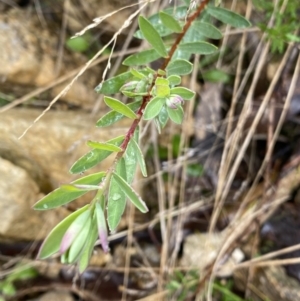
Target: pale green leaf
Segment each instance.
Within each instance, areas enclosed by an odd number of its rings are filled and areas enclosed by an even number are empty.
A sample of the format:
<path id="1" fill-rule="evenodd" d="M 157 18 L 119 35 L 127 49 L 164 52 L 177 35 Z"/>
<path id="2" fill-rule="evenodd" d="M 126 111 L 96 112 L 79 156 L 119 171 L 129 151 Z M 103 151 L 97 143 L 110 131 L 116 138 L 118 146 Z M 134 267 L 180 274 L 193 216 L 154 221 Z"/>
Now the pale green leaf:
<path id="1" fill-rule="evenodd" d="M 169 119 L 168 111 L 167 110 L 166 106 L 163 106 L 163 107 L 159 114 L 156 118 L 158 119 L 161 130 L 162 129 L 165 127 Z"/>
<path id="2" fill-rule="evenodd" d="M 82 172 L 84 172 L 89 169 L 93 167 L 108 157 L 112 152 L 110 151 L 94 149 L 83 156 L 74 163 L 70 170 L 71 173 L 74 174 Z M 124 139 L 124 136 L 121 136 L 117 137 L 107 141 L 107 143 L 115 145 L 120 146 Z"/>
<path id="3" fill-rule="evenodd" d="M 133 137 L 132 140 L 132 145 L 135 150 L 135 152 L 136 158 L 138 162 L 143 176 L 146 177 L 147 177 L 147 171 L 145 162 L 143 154 L 137 142 Z"/>
<path id="4" fill-rule="evenodd" d="M 168 77 L 167 80 L 168 80 L 170 85 L 179 85 L 181 82 L 181 77 L 177 75 L 172 75 Z"/>
<path id="5" fill-rule="evenodd" d="M 171 89 L 171 94 L 177 95 L 181 96 L 184 100 L 189 100 L 193 98 L 195 94 L 196 93 L 191 90 L 183 87 L 176 87 Z"/>
<path id="6" fill-rule="evenodd" d="M 180 23 L 173 17 L 167 13 L 166 13 L 162 11 L 162 12 L 159 13 L 160 18 L 163 24 L 168 28 L 174 32 L 179 33 L 183 30 L 182 29 Z"/>
<path id="7" fill-rule="evenodd" d="M 83 226 L 83 227 L 78 235 L 70 247 L 68 254 L 68 263 L 73 263 L 79 259 L 79 257 L 83 251 L 89 235 L 91 231 L 92 222 L 92 218 L 90 217 Z"/>
<path id="8" fill-rule="evenodd" d="M 113 177 L 110 182 L 109 192 L 108 195 L 107 218 L 108 224 L 110 231 L 114 231 L 118 225 L 124 212 L 126 204 L 126 196 L 124 192 L 120 186 L 117 182 Z M 116 173 L 121 177 L 125 179 L 126 179 L 126 168 L 125 163 L 123 158 L 121 158 L 118 163 L 116 169 Z"/>
<path id="9" fill-rule="evenodd" d="M 218 49 L 217 47 L 209 43 L 205 42 L 190 42 L 188 43 L 183 43 L 179 45 L 179 49 L 185 52 L 189 52 L 195 54 L 199 54 L 206 55 L 211 54 L 217 51 Z"/>
<path id="10" fill-rule="evenodd" d="M 74 200 L 88 192 L 86 191 L 79 190 L 73 191 L 69 191 L 61 187 L 50 193 L 44 197 L 32 207 L 36 210 L 46 210 L 55 208 L 66 204 Z M 93 174 L 81 178 L 74 181 L 70 184 L 96 185 L 100 183 L 104 177 L 106 173 L 104 172 L 101 172 Z"/>
<path id="11" fill-rule="evenodd" d="M 97 127 L 106 127 L 111 125 L 117 122 L 123 118 L 124 118 L 124 115 L 117 112 L 113 110 L 107 113 L 98 120 L 96 124 Z M 141 104 L 141 100 L 139 100 L 126 105 L 133 111 L 134 111 L 138 109 L 139 108 Z"/>
<path id="12" fill-rule="evenodd" d="M 166 69 L 168 76 L 173 75 L 185 75 L 191 73 L 193 68 L 193 63 L 192 65 L 189 61 L 181 59 L 177 59 L 175 60 L 170 62 L 167 67 Z"/>
<path id="13" fill-rule="evenodd" d="M 214 7 L 208 6 L 207 8 L 207 12 L 212 16 L 217 19 L 226 24 L 228 24 L 234 27 L 241 28 L 246 28 L 250 26 L 251 26 L 251 24 L 247 19 L 240 15 L 230 10 L 224 8 L 218 7 Z"/>
<path id="14" fill-rule="evenodd" d="M 130 66 L 136 66 L 145 65 L 154 61 L 160 58 L 161 57 L 155 49 L 151 49 L 147 50 L 141 51 L 129 56 L 123 61 L 123 65 Z"/>
<path id="15" fill-rule="evenodd" d="M 145 120 L 149 120 L 152 119 L 159 114 L 160 111 L 165 103 L 165 98 L 157 97 L 155 97 L 150 100 L 150 101 L 146 106 L 145 110 L 144 111 L 143 117 Z"/>
<path id="16" fill-rule="evenodd" d="M 155 82 L 155 93 L 157 97 L 161 97 L 162 98 L 170 95 L 170 91 L 169 82 L 167 79 L 160 77 L 158 77 Z"/>
<path id="17" fill-rule="evenodd" d="M 98 232 L 97 229 L 96 224 L 93 220 L 93 225 L 91 230 L 87 238 L 87 240 L 84 249 L 81 254 L 79 259 L 78 264 L 79 273 L 82 274 L 87 267 L 88 267 L 92 253 L 94 249 L 94 246 L 98 236 Z"/>
<path id="18" fill-rule="evenodd" d="M 108 107 L 109 106 L 112 109 L 127 117 L 132 119 L 136 119 L 137 117 L 137 115 L 125 104 L 118 100 L 117 99 L 105 96 L 104 99 L 104 101 Z"/>
<path id="19" fill-rule="evenodd" d="M 124 155 L 125 160 L 126 170 L 127 183 L 131 184 L 134 178 L 136 170 L 137 164 L 137 163 L 134 146 L 133 145 L 132 140 L 131 138 L 126 149 L 125 156 Z M 137 141 L 139 140 L 139 128 L 138 126 L 134 133 L 133 138 L 134 139 Z"/>
<path id="20" fill-rule="evenodd" d="M 165 47 L 164 43 L 159 34 L 153 26 L 147 19 L 142 16 L 139 16 L 139 26 L 145 38 L 149 43 L 158 53 L 160 55 L 163 57 L 167 57 L 168 55 L 167 51 Z"/>
<path id="21" fill-rule="evenodd" d="M 95 89 L 95 90 L 97 93 L 108 94 L 113 94 L 118 93 L 121 87 L 127 82 L 131 79 L 133 78 L 133 76 L 131 72 L 129 71 L 120 74 L 107 80 L 102 83 L 99 84 Z"/>
<path id="22" fill-rule="evenodd" d="M 221 39 L 222 37 L 222 32 L 212 25 L 208 23 L 200 21 L 194 21 L 194 22 L 191 27 L 192 27 L 193 31 L 196 31 L 199 35 L 212 39 Z"/>
<path id="23" fill-rule="evenodd" d="M 106 150 L 114 152 L 119 152 L 123 150 L 119 147 L 115 145 L 108 143 L 104 143 L 92 141 L 88 141 L 87 144 L 88 146 L 92 148 Z"/>
<path id="24" fill-rule="evenodd" d="M 184 116 L 184 113 L 182 107 L 178 107 L 177 109 L 170 109 L 168 106 L 167 108 L 168 114 L 170 118 L 173 122 L 177 124 L 181 124 Z"/>
<path id="25" fill-rule="evenodd" d="M 39 251 L 38 257 L 39 259 L 43 259 L 47 258 L 56 253 L 59 251 L 62 239 L 65 233 L 70 226 L 76 218 L 89 208 L 89 205 L 87 205 L 74 212 L 67 217 L 52 229 L 52 230 L 46 238 L 43 243 Z"/>
<path id="26" fill-rule="evenodd" d="M 148 209 L 146 205 L 139 195 L 133 190 L 131 186 L 129 186 L 127 182 L 117 174 L 115 173 L 113 173 L 113 177 L 116 181 L 120 187 L 126 195 L 129 200 L 143 213 L 149 212 L 148 211 Z"/>

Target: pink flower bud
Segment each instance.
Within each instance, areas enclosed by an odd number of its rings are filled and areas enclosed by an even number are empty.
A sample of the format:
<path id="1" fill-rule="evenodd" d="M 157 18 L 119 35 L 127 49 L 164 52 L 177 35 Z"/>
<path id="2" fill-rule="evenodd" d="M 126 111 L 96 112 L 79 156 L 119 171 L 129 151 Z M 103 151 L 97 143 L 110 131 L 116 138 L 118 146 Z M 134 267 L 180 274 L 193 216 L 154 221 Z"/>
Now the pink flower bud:
<path id="1" fill-rule="evenodd" d="M 176 109 L 184 103 L 183 98 L 181 96 L 177 95 L 171 95 L 166 101 L 166 105 L 171 109 Z"/>

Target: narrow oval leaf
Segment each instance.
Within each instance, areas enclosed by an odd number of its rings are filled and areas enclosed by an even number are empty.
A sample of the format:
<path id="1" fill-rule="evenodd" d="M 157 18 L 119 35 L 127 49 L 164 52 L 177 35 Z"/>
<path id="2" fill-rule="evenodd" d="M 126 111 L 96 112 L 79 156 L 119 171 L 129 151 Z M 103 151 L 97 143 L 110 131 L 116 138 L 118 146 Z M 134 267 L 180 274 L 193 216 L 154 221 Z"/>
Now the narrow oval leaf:
<path id="1" fill-rule="evenodd" d="M 139 16 L 139 26 L 145 38 L 149 43 L 158 53 L 160 55 L 163 57 L 167 57 L 168 55 L 167 51 L 163 42 L 162 39 L 159 34 L 153 26 L 147 19 L 142 16 Z"/>
<path id="2" fill-rule="evenodd" d="M 170 118 L 173 122 L 177 124 L 181 124 L 184 116 L 184 113 L 182 107 L 178 107 L 177 109 L 171 109 L 167 107 L 168 114 Z"/>
<path id="3" fill-rule="evenodd" d="M 96 240 L 97 240 L 98 234 L 97 228 L 94 222 L 92 222 L 93 225 L 91 230 L 88 236 L 84 249 L 81 254 L 79 259 L 78 264 L 79 273 L 82 274 L 87 267 L 88 267 L 92 254 Z"/>
<path id="4" fill-rule="evenodd" d="M 155 30 L 156 30 L 160 37 L 164 37 L 172 34 L 173 32 L 168 28 L 163 25 L 160 19 L 159 18 L 159 22 L 156 24 L 152 24 L 154 23 L 150 22 L 153 26 Z M 141 30 L 139 30 L 134 34 L 134 38 L 135 37 L 139 39 L 145 39 L 145 38 Z"/>
<path id="5" fill-rule="evenodd" d="M 111 78 L 98 85 L 95 89 L 95 90 L 97 93 L 106 94 L 113 94 L 118 93 L 121 87 L 127 82 L 134 77 L 130 71 L 127 72 L 121 73 L 121 74 Z"/>
<path id="6" fill-rule="evenodd" d="M 126 175 L 127 183 L 131 184 L 134 178 L 136 170 L 137 164 L 137 162 L 135 154 L 135 150 L 131 139 L 126 149 L 125 155 L 124 155 L 126 170 Z M 139 140 L 139 127 L 137 127 L 134 133 L 133 138 L 134 139 L 137 141 Z"/>
<path id="7" fill-rule="evenodd" d="M 166 99 L 164 98 L 158 97 L 154 97 L 146 106 L 143 116 L 144 120 L 148 120 L 152 119 L 159 114 L 160 111 L 165 103 Z"/>
<path id="8" fill-rule="evenodd" d="M 93 167 L 108 157 L 112 152 L 110 151 L 94 149 L 83 156 L 78 160 L 74 163 L 70 170 L 71 173 L 74 174 L 82 172 L 84 172 L 89 169 Z M 124 139 L 124 136 L 120 136 L 107 141 L 107 143 L 115 145 L 120 146 Z"/>
<path id="9" fill-rule="evenodd" d="M 215 18 L 226 24 L 228 24 L 234 27 L 241 28 L 245 28 L 251 26 L 251 24 L 247 19 L 240 15 L 224 8 L 218 7 L 210 7 L 206 7 L 208 13 Z"/>
<path id="10" fill-rule="evenodd" d="M 173 94 L 181 96 L 184 100 L 188 100 L 192 99 L 195 95 L 195 94 L 196 93 L 191 90 L 183 87 L 176 87 L 171 89 L 171 94 Z"/>
<path id="11" fill-rule="evenodd" d="M 169 81 L 165 78 L 158 77 L 155 82 L 155 93 L 157 97 L 161 97 L 162 98 L 168 96 L 169 96 L 170 92 Z"/>
<path id="12" fill-rule="evenodd" d="M 159 123 L 161 129 L 163 129 L 166 125 L 169 119 L 168 110 L 167 112 L 166 106 L 163 106 L 163 107 L 158 116 L 157 116 Z"/>
<path id="13" fill-rule="evenodd" d="M 129 200 L 143 213 L 149 212 L 148 211 L 148 209 L 145 203 L 141 198 L 128 184 L 125 180 L 121 178 L 118 174 L 114 173 L 113 172 L 113 177 L 116 181 L 120 187 L 126 195 Z"/>
<path id="14" fill-rule="evenodd" d="M 104 102 L 112 109 L 127 117 L 132 119 L 136 119 L 137 117 L 137 115 L 125 104 L 118 100 L 114 98 L 104 96 Z"/>
<path id="15" fill-rule="evenodd" d="M 50 193 L 44 197 L 32 207 L 36 210 L 46 210 L 55 208 L 66 204 L 70 202 L 87 193 L 87 191 L 78 190 L 74 191 L 69 191 L 65 189 L 60 187 Z M 81 184 L 96 185 L 100 183 L 104 177 L 106 173 L 104 172 L 101 172 L 93 174 L 81 178 L 74 181 L 70 184 Z"/>
<path id="16" fill-rule="evenodd" d="M 69 263 L 73 263 L 78 260 L 78 259 L 84 248 L 87 241 L 87 239 L 91 230 L 92 220 L 92 218 L 90 217 L 83 226 L 81 230 L 70 247 L 68 254 L 68 261 Z"/>
<path id="17" fill-rule="evenodd" d="M 130 66 L 136 66 L 145 65 L 154 61 L 160 58 L 161 57 L 155 49 L 148 49 L 150 50 L 145 50 L 129 56 L 123 61 L 123 65 Z"/>
<path id="18" fill-rule="evenodd" d="M 185 75 L 191 73 L 193 68 L 193 63 L 192 65 L 189 61 L 181 59 L 177 59 L 175 60 L 170 62 L 167 67 L 166 69 L 168 76 L 173 75 Z"/>
<path id="19" fill-rule="evenodd" d="M 181 77 L 177 75 L 172 75 L 168 77 L 167 80 L 168 80 L 170 85 L 179 85 L 181 82 Z"/>
<path id="20" fill-rule="evenodd" d="M 173 31 L 173 32 L 180 33 L 182 30 L 180 23 L 173 17 L 170 15 L 162 11 L 162 12 L 159 13 L 160 18 L 162 22 L 165 26 Z"/>
<path id="21" fill-rule="evenodd" d="M 37 258 L 42 259 L 48 258 L 59 251 L 62 239 L 65 234 L 65 233 L 70 226 L 76 218 L 89 208 L 89 205 L 87 205 L 74 212 L 67 217 L 52 229 L 52 230 L 48 235 L 44 241 L 39 251 Z"/>
<path id="22" fill-rule="evenodd" d="M 211 54 L 219 50 L 218 49 L 216 46 L 206 42 L 190 42 L 188 43 L 183 43 L 179 45 L 179 49 L 185 52 L 189 52 L 195 54 L 199 54 L 206 55 Z"/>
<path id="23" fill-rule="evenodd" d="M 112 178 L 110 182 L 109 192 L 108 195 L 107 218 L 108 224 L 110 231 L 114 231 L 120 222 L 122 216 L 124 212 L 126 204 L 126 197 L 125 193 L 121 188 L 120 186 L 114 178 Z M 126 168 L 125 163 L 123 158 L 121 158 L 118 163 L 116 169 L 116 173 L 118 173 L 121 177 L 126 179 Z"/>
<path id="24" fill-rule="evenodd" d="M 147 171 L 145 162 L 143 154 L 138 144 L 135 139 L 131 139 L 132 141 L 132 145 L 135 150 L 135 152 L 136 158 L 138 162 L 141 169 L 142 175 L 145 177 L 147 177 Z"/>
<path id="25" fill-rule="evenodd" d="M 106 127 L 111 125 L 117 122 L 123 118 L 124 118 L 124 115 L 117 112 L 113 110 L 107 113 L 98 120 L 96 124 L 97 127 Z M 132 111 L 136 111 L 140 106 L 141 104 L 141 100 L 138 100 L 127 105 Z"/>
<path id="26" fill-rule="evenodd" d="M 75 219 L 67 230 L 61 242 L 60 248 L 59 252 L 62 254 L 68 250 L 72 243 L 78 235 L 91 215 L 91 210 L 87 210 L 82 213 Z"/>
<path id="27" fill-rule="evenodd" d="M 92 141 L 88 141 L 87 144 L 90 147 L 98 149 L 106 150 L 114 152 L 119 152 L 123 150 L 119 147 L 115 145 L 108 143 L 104 143 Z"/>
<path id="28" fill-rule="evenodd" d="M 105 216 L 101 206 L 99 203 L 96 203 L 95 210 L 99 237 L 103 251 L 106 253 L 109 251 L 108 238 L 108 236 L 106 222 Z"/>
<path id="29" fill-rule="evenodd" d="M 97 185 L 81 185 L 63 184 L 65 185 L 61 185 L 61 188 L 67 191 L 89 191 L 98 190 L 100 187 Z"/>
<path id="30" fill-rule="evenodd" d="M 208 23 L 201 21 L 196 21 L 192 24 L 192 28 L 202 36 L 204 36 L 211 39 L 220 39 L 222 38 L 222 34 L 221 31 L 212 25 Z"/>

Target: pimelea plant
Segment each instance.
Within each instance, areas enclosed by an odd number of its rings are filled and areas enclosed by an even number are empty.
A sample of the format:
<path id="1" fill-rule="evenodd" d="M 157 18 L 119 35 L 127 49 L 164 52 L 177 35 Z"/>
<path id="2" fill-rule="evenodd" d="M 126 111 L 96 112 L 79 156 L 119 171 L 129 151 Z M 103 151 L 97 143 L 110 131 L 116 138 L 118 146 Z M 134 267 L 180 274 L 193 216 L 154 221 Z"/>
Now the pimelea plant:
<path id="1" fill-rule="evenodd" d="M 194 1 L 184 1 L 184 5 L 174 8 L 168 8 L 148 18 L 141 15 L 138 17 L 139 29 L 136 33 L 136 37 L 146 40 L 150 44 L 150 48 L 127 57 L 122 63 L 130 68 L 125 72 L 104 81 L 96 88 L 96 92 L 104 94 L 104 101 L 111 110 L 97 121 L 97 127 L 107 127 L 123 118 L 131 119 L 132 123 L 126 134 L 104 142 L 92 141 L 87 142 L 91 150 L 74 163 L 70 170 L 71 174 L 79 174 L 95 166 L 112 154 L 116 155 L 112 165 L 108 170 L 84 176 L 67 185 L 63 185 L 40 200 L 33 206 L 37 210 L 47 210 L 62 206 L 93 190 L 97 191 L 89 204 L 72 213 L 55 227 L 44 241 L 39 253 L 39 258 L 43 259 L 59 253 L 63 263 L 74 264 L 78 265 L 79 272 L 83 272 L 88 265 L 95 243 L 99 239 L 104 251 L 109 252 L 107 224 L 110 231 L 114 231 L 118 225 L 125 208 L 127 200 L 131 201 L 143 214 L 148 211 L 146 204 L 131 186 L 138 164 L 143 176 L 147 176 L 146 165 L 139 144 L 139 124 L 141 120 L 154 121 L 159 132 L 164 128 L 169 120 L 180 125 L 184 117 L 183 103 L 193 98 L 196 93 L 180 85 L 182 76 L 192 72 L 193 64 L 189 62 L 191 55 L 195 54 L 206 55 L 214 53 L 218 50 L 216 46 L 206 41 L 206 39 L 222 39 L 222 33 L 213 25 L 213 18 L 232 26 L 243 28 L 250 25 L 246 19 L 233 12 L 209 3 L 209 0 L 205 0 L 198 3 Z M 115 98 L 109 96 L 120 92 L 133 101 L 126 104 Z M 163 62 L 158 70 L 151 69 L 148 64 L 161 58 Z M 171 44 L 169 38 L 166 42 L 165 37 L 175 35 L 175 40 Z"/>

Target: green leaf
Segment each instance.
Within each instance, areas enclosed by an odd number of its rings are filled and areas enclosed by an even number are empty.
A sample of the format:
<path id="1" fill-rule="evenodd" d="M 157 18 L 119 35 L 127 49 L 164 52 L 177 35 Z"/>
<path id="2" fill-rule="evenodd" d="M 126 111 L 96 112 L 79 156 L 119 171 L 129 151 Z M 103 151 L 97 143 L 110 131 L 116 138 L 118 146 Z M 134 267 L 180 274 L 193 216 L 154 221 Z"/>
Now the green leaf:
<path id="1" fill-rule="evenodd" d="M 150 50 L 145 50 L 129 56 L 123 61 L 123 65 L 130 66 L 134 66 L 145 65 L 154 61 L 160 58 L 161 57 L 155 49 L 148 49 Z"/>
<path id="2" fill-rule="evenodd" d="M 124 212 L 126 204 L 126 196 L 124 192 L 120 186 L 117 182 L 113 177 L 110 182 L 109 192 L 108 195 L 107 218 L 108 224 L 110 231 L 114 231 L 118 225 Z M 123 158 L 121 158 L 118 163 L 116 169 L 116 173 L 120 175 L 120 177 L 126 179 L 126 169 L 125 162 Z"/>
<path id="3" fill-rule="evenodd" d="M 104 102 L 112 109 L 127 117 L 132 119 L 136 119 L 137 117 L 137 115 L 126 105 L 120 101 L 114 98 L 109 97 L 105 96 L 104 98 Z"/>
<path id="4" fill-rule="evenodd" d="M 108 157 L 112 152 L 103 150 L 94 149 L 81 157 L 81 158 L 74 163 L 70 170 L 71 173 L 74 174 L 78 173 L 83 172 L 93 167 Z M 107 143 L 115 145 L 120 146 L 124 139 L 124 135 L 117 137 L 107 141 Z"/>
<path id="5" fill-rule="evenodd" d="M 95 89 L 95 90 L 97 93 L 108 94 L 113 94 L 118 93 L 121 87 L 128 81 L 134 77 L 130 71 L 127 72 L 121 73 L 121 74 L 111 78 L 98 85 Z"/>
<path id="6" fill-rule="evenodd" d="M 96 124 L 97 127 L 106 127 L 111 125 L 117 122 L 123 118 L 124 118 L 124 115 L 117 112 L 113 110 L 107 113 L 98 120 Z M 141 100 L 139 100 L 126 105 L 133 111 L 134 111 L 138 109 L 139 108 L 141 104 Z"/>
<path id="7" fill-rule="evenodd" d="M 183 43 L 179 45 L 179 49 L 185 52 L 190 52 L 190 53 L 206 55 L 211 54 L 217 51 L 218 49 L 217 47 L 209 43 L 205 42 L 191 42 L 187 43 Z"/>
<path id="8" fill-rule="evenodd" d="M 79 274 L 83 273 L 86 268 L 88 267 L 93 250 L 94 250 L 94 246 L 98 236 L 98 233 L 95 220 L 94 222 L 93 220 L 93 226 L 87 238 L 87 240 L 83 251 L 80 257 L 78 264 Z"/>
<path id="9" fill-rule="evenodd" d="M 147 79 L 146 75 L 140 72 L 136 69 L 132 68 L 131 70 L 130 68 L 130 71 L 134 77 L 135 77 L 140 80 L 144 80 Z"/>
<path id="10" fill-rule="evenodd" d="M 160 128 L 163 129 L 166 125 L 169 119 L 168 110 L 167 112 L 166 106 L 163 106 L 163 107 L 158 116 L 157 117 L 157 118 L 159 122 Z"/>
<path id="11" fill-rule="evenodd" d="M 217 28 L 210 24 L 202 21 L 195 21 L 192 25 L 193 30 L 200 34 L 198 35 L 204 36 L 211 39 L 220 39 L 222 38 L 222 34 L 220 30 L 217 29 Z"/>
<path id="12" fill-rule="evenodd" d="M 166 99 L 164 98 L 159 97 L 155 97 L 150 100 L 150 101 L 146 106 L 145 111 L 144 109 L 144 114 L 143 116 L 144 120 L 148 120 L 152 119 L 156 116 L 158 115 L 162 108 L 165 103 Z"/>
<path id="13" fill-rule="evenodd" d="M 61 187 L 50 193 L 44 197 L 32 207 L 36 210 L 46 210 L 55 208 L 66 204 L 70 202 L 87 193 L 87 191 L 69 191 Z M 70 184 L 81 184 L 96 185 L 100 183 L 104 177 L 106 173 L 104 172 L 101 172 L 83 177 L 74 181 Z"/>
<path id="14" fill-rule="evenodd" d="M 167 57 L 168 55 L 167 51 L 165 47 L 164 43 L 159 34 L 153 26 L 147 19 L 142 16 L 139 16 L 139 26 L 145 38 L 149 43 L 157 52 L 157 53 L 163 57 Z"/>
<path id="15" fill-rule="evenodd" d="M 115 145 L 108 143 L 104 143 L 92 141 L 88 141 L 87 144 L 90 147 L 98 149 L 106 150 L 114 152 L 119 152 L 123 150 L 119 147 Z"/>
<path id="16" fill-rule="evenodd" d="M 168 80 L 170 85 L 179 85 L 181 82 L 181 77 L 177 75 L 172 75 L 168 77 L 167 80 Z"/>
<path id="17" fill-rule="evenodd" d="M 155 82 L 155 92 L 156 96 L 160 97 L 162 98 L 170 95 L 170 91 L 169 82 L 167 79 L 160 77 L 158 77 Z"/>
<path id="18" fill-rule="evenodd" d="M 183 30 L 182 29 L 181 26 L 177 20 L 170 15 L 162 11 L 162 12 L 159 13 L 160 18 L 163 24 L 168 28 L 174 32 L 179 33 Z"/>
<path id="19" fill-rule="evenodd" d="M 148 209 L 146 205 L 139 195 L 133 190 L 131 186 L 129 186 L 127 182 L 117 174 L 115 173 L 113 173 L 113 177 L 116 181 L 122 190 L 126 195 L 129 200 L 143 213 L 149 212 L 148 211 Z"/>
<path id="20" fill-rule="evenodd" d="M 66 191 L 89 191 L 98 190 L 99 188 L 99 186 L 97 185 L 75 185 L 69 184 L 60 185 L 62 186 L 60 187 Z"/>
<path id="21" fill-rule="evenodd" d="M 134 178 L 136 170 L 137 164 L 137 163 L 134 146 L 133 145 L 132 140 L 131 138 L 126 149 L 125 155 L 124 158 L 125 158 L 126 172 L 127 183 L 131 184 Z M 138 126 L 134 133 L 133 138 L 134 139 L 137 141 L 139 140 L 139 128 Z"/>
<path id="22" fill-rule="evenodd" d="M 210 70 L 202 74 L 205 81 L 213 82 L 217 82 L 226 83 L 230 82 L 230 78 L 231 79 L 229 74 L 221 70 L 213 69 L 215 70 Z"/>
<path id="23" fill-rule="evenodd" d="M 196 93 L 191 90 L 183 87 L 176 87 L 171 89 L 171 94 L 177 95 L 181 96 L 184 100 L 188 100 L 192 99 L 195 95 L 195 94 Z"/>
<path id="24" fill-rule="evenodd" d="M 178 107 L 177 109 L 170 109 L 168 106 L 167 108 L 168 114 L 170 118 L 173 122 L 177 124 L 181 124 L 184 116 L 184 113 L 182 107 Z"/>
<path id="25" fill-rule="evenodd" d="M 89 205 L 87 205 L 74 212 L 67 217 L 56 226 L 55 226 L 44 241 L 39 251 L 38 257 L 39 259 L 43 259 L 47 258 L 56 253 L 59 251 L 62 239 L 65 233 L 70 226 L 76 218 L 89 208 Z"/>
<path id="26" fill-rule="evenodd" d="M 189 61 L 181 59 L 177 59 L 175 60 L 170 62 L 167 67 L 166 69 L 168 76 L 173 75 L 185 75 L 191 73 L 193 68 L 193 63 L 192 65 Z"/>
<path id="27" fill-rule="evenodd" d="M 208 13 L 215 18 L 226 24 L 228 24 L 234 27 L 241 28 L 246 28 L 250 26 L 251 26 L 251 24 L 247 19 L 240 15 L 224 8 L 218 7 L 206 7 Z"/>
<path id="28" fill-rule="evenodd" d="M 145 162 L 143 154 L 137 142 L 133 137 L 132 140 L 132 145 L 135 150 L 135 152 L 136 158 L 138 162 L 141 169 L 142 175 L 145 177 L 147 177 L 147 171 Z"/>
<path id="29" fill-rule="evenodd" d="M 82 230 L 80 232 L 70 247 L 68 254 L 68 261 L 69 263 L 73 263 L 78 260 L 78 259 L 84 248 L 88 237 L 91 231 L 92 222 L 92 218 L 90 217 L 83 226 Z"/>

